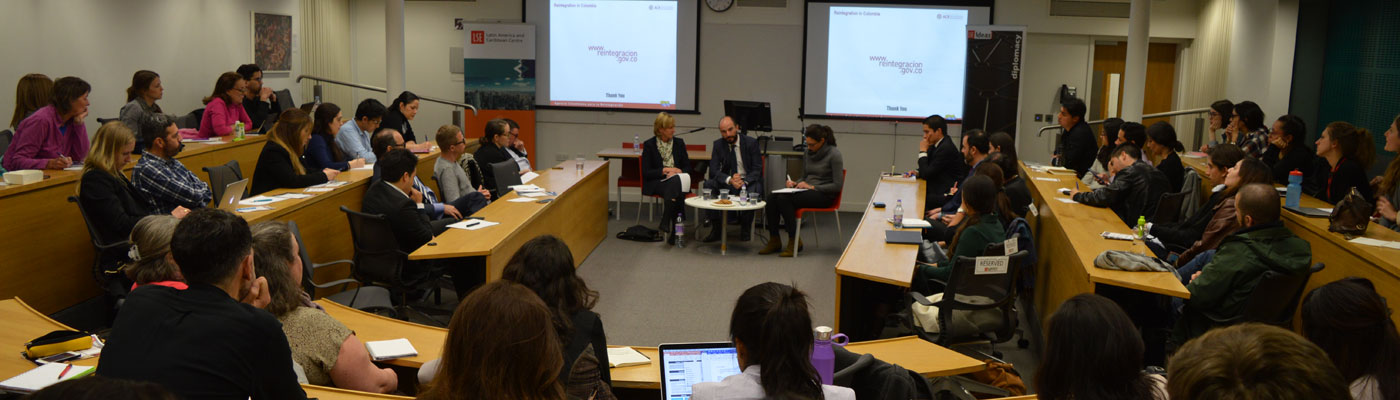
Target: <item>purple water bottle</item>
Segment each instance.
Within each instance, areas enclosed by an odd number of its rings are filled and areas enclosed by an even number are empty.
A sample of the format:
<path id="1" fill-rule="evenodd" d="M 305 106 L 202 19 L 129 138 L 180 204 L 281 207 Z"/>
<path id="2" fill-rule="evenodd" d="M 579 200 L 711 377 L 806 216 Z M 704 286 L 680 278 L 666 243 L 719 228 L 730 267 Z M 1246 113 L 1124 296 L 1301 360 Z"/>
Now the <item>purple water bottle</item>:
<path id="1" fill-rule="evenodd" d="M 846 335 L 842 334 L 833 334 L 832 328 L 824 326 L 819 326 L 814 329 L 814 341 L 813 350 L 811 356 L 811 361 L 820 376 L 822 384 L 828 385 L 832 384 L 833 380 L 835 361 L 832 345 L 844 346 L 848 341 Z"/>

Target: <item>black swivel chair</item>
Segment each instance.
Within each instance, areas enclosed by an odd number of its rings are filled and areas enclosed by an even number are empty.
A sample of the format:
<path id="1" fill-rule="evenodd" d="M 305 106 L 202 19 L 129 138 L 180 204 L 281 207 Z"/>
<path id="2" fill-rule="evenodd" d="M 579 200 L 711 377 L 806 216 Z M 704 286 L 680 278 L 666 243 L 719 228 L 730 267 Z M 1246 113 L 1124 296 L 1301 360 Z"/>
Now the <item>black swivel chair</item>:
<path id="1" fill-rule="evenodd" d="M 977 273 L 977 259 L 1004 254 L 1002 243 L 995 243 L 988 246 L 983 257 L 958 257 L 955 262 L 941 300 L 937 302 L 930 302 L 925 295 L 915 292 L 909 292 L 913 302 L 925 306 L 937 306 L 939 310 L 937 317 L 941 331 L 935 335 L 913 325 L 913 316 L 906 311 L 907 318 L 901 318 L 906 326 L 922 338 L 945 347 L 962 342 L 986 340 L 993 344 L 1009 341 L 1019 333 L 1016 304 L 1020 275 L 1019 270 L 1025 258 L 1029 256 L 1028 250 L 1020 250 L 1008 256 L 1007 270 L 1003 273 Z M 972 316 L 978 326 L 974 331 L 963 331 L 959 324 L 952 324 L 954 314 Z M 978 317 L 987 314 L 985 310 L 996 310 L 1000 317 L 993 321 L 983 321 Z M 1000 352 L 993 350 L 994 356 L 1001 358 Z"/>
<path id="2" fill-rule="evenodd" d="M 13 139 L 13 132 L 7 129 L 7 130 L 0 131 L 0 154 L 4 154 Z"/>
<path id="3" fill-rule="evenodd" d="M 76 204 L 85 224 L 95 251 L 92 272 L 94 279 L 102 289 L 116 300 L 116 307 L 120 307 L 132 284 L 131 280 L 127 278 L 122 268 L 121 261 L 126 259 L 126 254 L 131 246 L 130 241 L 125 238 L 114 240 L 103 238 L 87 216 L 86 209 L 76 196 L 70 196 L 66 199 L 71 203 Z"/>
<path id="4" fill-rule="evenodd" d="M 325 297 L 331 301 L 357 309 L 371 311 L 383 309 L 392 310 L 391 295 L 387 289 L 375 286 L 366 286 L 361 282 L 353 278 L 341 279 L 324 283 L 315 283 L 314 274 L 317 269 L 334 265 L 345 264 L 354 265 L 351 260 L 337 260 L 325 263 L 313 263 L 308 253 L 307 246 L 300 233 L 298 225 L 294 221 L 290 221 L 286 224 L 299 245 L 299 254 L 303 267 L 303 290 L 314 297 L 317 289 L 331 288 L 337 285 L 341 286 L 341 292 Z M 356 288 L 346 290 L 349 284 L 356 284 Z"/>
<path id="5" fill-rule="evenodd" d="M 202 168 L 208 175 L 214 203 L 222 200 L 223 192 L 228 184 L 244 179 L 242 175 L 240 165 L 237 160 L 232 160 L 223 165 Z"/>
<path id="6" fill-rule="evenodd" d="M 1228 316 L 1219 316 L 1204 312 L 1218 327 L 1248 322 L 1257 322 L 1292 329 L 1292 319 L 1310 276 L 1324 269 L 1326 264 L 1320 262 L 1313 265 L 1306 273 L 1293 275 L 1270 271 L 1264 272 L 1255 288 L 1246 299 L 1243 310 L 1238 315 Z"/>
<path id="7" fill-rule="evenodd" d="M 178 129 L 199 129 L 203 113 L 205 109 L 203 108 L 193 110 L 189 113 L 180 116 L 176 118 L 176 124 Z"/>
<path id="8" fill-rule="evenodd" d="M 432 285 L 437 277 L 431 275 L 410 279 L 404 277 L 408 254 L 399 249 L 397 240 L 385 216 L 376 214 L 368 214 L 351 210 L 341 205 L 340 210 L 346 214 L 348 219 L 354 248 L 353 265 L 353 277 L 364 284 L 386 286 L 389 291 L 398 297 L 398 306 L 393 307 L 399 318 L 407 321 L 407 311 L 416 311 L 409 307 L 408 292 Z"/>
<path id="9" fill-rule="evenodd" d="M 496 187 L 496 193 L 493 193 L 493 198 L 500 198 L 511 191 L 510 186 L 520 185 L 522 184 L 519 171 L 519 165 L 513 160 L 508 160 L 490 164 Z"/>

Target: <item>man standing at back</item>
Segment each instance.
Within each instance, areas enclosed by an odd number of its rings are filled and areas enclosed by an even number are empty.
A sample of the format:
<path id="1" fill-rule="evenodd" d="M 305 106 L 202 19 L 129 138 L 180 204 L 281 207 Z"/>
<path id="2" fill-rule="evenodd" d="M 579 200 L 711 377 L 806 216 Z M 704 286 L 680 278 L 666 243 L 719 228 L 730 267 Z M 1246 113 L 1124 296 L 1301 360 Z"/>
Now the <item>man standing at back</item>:
<path id="1" fill-rule="evenodd" d="M 922 123 L 923 137 L 919 144 L 919 151 L 917 177 L 926 181 L 925 208 L 919 212 L 926 216 L 930 210 L 936 210 L 948 200 L 950 189 L 967 174 L 967 165 L 957 146 L 947 135 L 947 122 L 942 116 L 933 115 L 926 118 Z"/>
<path id="2" fill-rule="evenodd" d="M 171 254 L 187 283 L 187 288 L 147 284 L 131 292 L 116 319 L 95 373 L 110 378 L 155 382 L 184 399 L 305 399 L 306 395 L 296 380 L 289 345 L 278 321 L 272 314 L 238 300 L 264 306 L 270 301 L 266 278 L 257 278 L 254 271 L 251 232 L 246 222 L 239 216 L 218 209 L 200 209 L 186 216 L 176 227 L 170 243 Z"/>
<path id="3" fill-rule="evenodd" d="M 713 141 L 708 177 L 705 182 L 705 188 L 728 189 L 732 195 L 737 196 L 738 192 L 746 187 L 749 192 L 762 192 L 761 173 L 762 161 L 757 140 L 746 135 L 740 135 L 737 126 L 731 117 L 725 116 L 720 121 L 721 138 Z M 720 220 L 720 212 L 709 209 L 706 213 L 706 219 L 716 223 L 704 241 L 711 242 L 720 240 L 722 224 L 728 222 Z M 754 211 L 739 211 L 738 216 L 741 226 L 741 241 L 751 241 L 752 221 L 754 217 Z"/>
<path id="4" fill-rule="evenodd" d="M 158 213 L 168 213 L 178 207 L 193 209 L 205 208 L 213 200 L 210 185 L 202 181 L 179 161 L 173 158 L 184 148 L 174 119 L 167 114 L 155 113 L 145 113 L 138 123 L 141 140 L 144 144 L 143 154 L 133 171 L 132 181 L 135 187 L 148 195 L 156 204 Z"/>
<path id="5" fill-rule="evenodd" d="M 1080 179 L 1092 166 L 1096 158 L 1098 145 L 1094 135 L 1088 124 L 1084 120 L 1086 112 L 1086 106 L 1082 100 L 1075 98 L 1071 98 L 1062 103 L 1057 117 L 1057 121 L 1063 130 L 1057 154 L 1063 167 L 1073 170 Z"/>

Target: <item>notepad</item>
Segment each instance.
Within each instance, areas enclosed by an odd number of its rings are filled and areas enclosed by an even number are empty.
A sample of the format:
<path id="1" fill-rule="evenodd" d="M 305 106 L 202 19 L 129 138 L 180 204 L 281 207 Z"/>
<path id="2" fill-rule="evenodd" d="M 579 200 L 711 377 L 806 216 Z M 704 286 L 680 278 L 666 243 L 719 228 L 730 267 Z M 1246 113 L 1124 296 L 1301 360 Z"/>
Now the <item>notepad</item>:
<path id="1" fill-rule="evenodd" d="M 373 360 L 378 361 L 382 361 L 417 356 L 418 354 L 416 350 L 406 338 L 378 341 L 371 341 L 365 343 L 366 348 Z"/>
<path id="2" fill-rule="evenodd" d="M 483 220 L 471 219 L 466 219 L 449 225 L 447 226 L 451 228 L 469 230 L 476 230 L 500 224 L 497 222 L 492 222 Z"/>
<path id="3" fill-rule="evenodd" d="M 1074 199 L 1070 198 L 1058 198 L 1058 197 L 1054 199 L 1064 203 L 1068 203 L 1072 204 L 1077 202 Z"/>
<path id="4" fill-rule="evenodd" d="M 527 172 L 521 175 L 521 182 L 523 183 L 527 183 L 536 178 L 540 175 L 534 172 Z"/>
<path id="5" fill-rule="evenodd" d="M 903 218 L 901 222 L 904 228 L 928 228 L 933 227 L 927 220 L 919 219 Z M 886 222 L 893 223 L 893 219 L 886 219 Z"/>
<path id="6" fill-rule="evenodd" d="M 70 365 L 65 363 L 53 363 L 42 365 L 0 383 L 0 389 L 7 391 L 21 393 L 31 393 L 64 380 L 73 379 L 91 374 L 96 368 L 89 366 L 74 366 L 65 373 L 62 372 Z M 61 373 L 64 379 L 58 378 Z"/>
<path id="7" fill-rule="evenodd" d="M 539 201 L 540 200 L 530 197 L 519 197 L 517 198 L 509 199 L 508 202 L 525 203 L 530 203 Z"/>
<path id="8" fill-rule="evenodd" d="M 809 189 L 795 188 L 783 188 L 785 189 L 780 189 L 774 190 L 770 193 L 795 193 L 805 191 Z"/>
<path id="9" fill-rule="evenodd" d="M 650 364 L 651 360 L 631 347 L 610 347 L 606 349 L 610 368 L 614 368 Z"/>

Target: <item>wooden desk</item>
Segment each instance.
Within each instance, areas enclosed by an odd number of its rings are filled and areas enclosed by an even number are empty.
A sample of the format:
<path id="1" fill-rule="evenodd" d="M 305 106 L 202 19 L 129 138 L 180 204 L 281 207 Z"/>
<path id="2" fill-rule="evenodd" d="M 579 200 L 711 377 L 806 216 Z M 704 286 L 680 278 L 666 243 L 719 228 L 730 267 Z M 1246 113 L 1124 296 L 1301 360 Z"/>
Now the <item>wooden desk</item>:
<path id="1" fill-rule="evenodd" d="M 424 245 L 409 255 L 412 260 L 486 256 L 487 282 L 498 279 L 510 257 L 527 241 L 541 235 L 551 234 L 560 238 L 569 246 L 576 263 L 581 263 L 607 235 L 608 203 L 608 161 L 591 160 L 584 163 L 584 169 L 581 174 L 575 171 L 575 161 L 567 161 L 552 169 L 537 171 L 540 175 L 529 183 L 559 194 L 551 202 L 544 205 L 532 202 L 516 203 L 509 200 L 521 197 L 513 191 L 474 214 L 498 225 L 476 230 L 450 229 L 434 238 L 435 245 Z"/>
<path id="2" fill-rule="evenodd" d="M 1364 277 L 1370 279 L 1382 296 L 1393 301 L 1400 298 L 1400 250 L 1350 243 L 1341 234 L 1328 232 L 1328 218 L 1311 218 L 1284 210 L 1280 215 L 1288 229 L 1311 244 L 1312 262 L 1325 262 L 1326 268 L 1309 279 L 1305 293 L 1325 284 L 1347 277 Z M 1400 233 L 1372 223 L 1364 236 L 1370 238 L 1389 241 L 1400 241 Z M 1306 194 L 1300 197 L 1300 205 L 1304 207 L 1329 208 L 1334 206 Z M 1182 158 L 1183 164 L 1195 169 L 1204 177 L 1205 160 Z M 1391 319 L 1400 325 L 1400 314 L 1391 313 Z"/>
<path id="3" fill-rule="evenodd" d="M 24 343 L 55 330 L 67 330 L 71 328 L 49 318 L 31 307 L 19 298 L 0 300 L 0 320 L 5 322 L 6 327 L 0 330 L 0 344 L 4 350 L 0 352 L 0 380 L 7 379 L 36 367 L 36 365 L 20 356 L 19 352 L 24 350 Z M 98 357 L 72 362 L 76 365 L 87 366 L 97 366 Z"/>
<path id="4" fill-rule="evenodd" d="M 869 292 L 875 291 L 888 292 L 896 287 L 907 288 L 912 277 L 919 246 L 915 245 L 891 244 L 885 242 L 885 231 L 894 227 L 887 221 L 898 201 L 905 200 L 904 207 L 906 217 L 917 218 L 924 205 L 926 184 L 924 180 L 896 177 L 881 177 L 870 200 L 859 224 L 836 266 L 836 308 L 835 315 L 837 332 L 842 332 L 843 316 L 848 319 L 845 326 L 869 323 Z M 885 202 L 886 208 L 874 208 L 874 202 Z"/>
<path id="5" fill-rule="evenodd" d="M 373 399 L 397 399 L 410 400 L 414 398 L 412 397 L 364 392 L 359 391 L 307 384 L 300 385 L 306 393 L 307 397 L 322 400 L 350 400 Z"/>
<path id="6" fill-rule="evenodd" d="M 23 297 L 29 299 L 35 308 L 45 313 L 53 313 L 97 295 L 99 291 L 92 274 L 94 254 L 86 227 L 76 205 L 66 201 L 67 197 L 76 195 L 81 171 L 45 171 L 47 178 L 34 184 L 0 186 L 0 237 L 6 238 L 6 243 L 0 248 L 0 297 Z M 238 160 L 245 176 L 251 176 L 257 157 L 266 141 L 265 136 L 251 136 L 242 141 L 217 144 L 190 143 L 176 158 L 203 180 L 208 180 L 201 167 L 221 165 L 230 160 Z M 128 177 L 134 163 L 125 167 Z"/>
<path id="7" fill-rule="evenodd" d="M 1052 174 L 1036 172 L 1022 164 L 1021 173 L 1033 198 L 1033 204 L 1039 215 L 1035 233 L 1038 256 L 1036 275 L 1035 309 L 1040 314 L 1041 322 L 1045 322 L 1062 302 L 1078 294 L 1095 292 L 1096 285 L 1110 285 L 1188 299 L 1190 294 L 1173 274 L 1165 272 L 1133 272 L 1101 269 L 1094 266 L 1093 261 L 1101 253 L 1108 250 L 1132 250 L 1131 242 L 1104 239 L 1099 235 L 1104 231 L 1127 233 L 1131 230 L 1109 209 L 1058 201 L 1069 197 L 1056 192 L 1061 188 L 1074 188 L 1075 177 L 1071 174 Z"/>
<path id="8" fill-rule="evenodd" d="M 321 305 L 328 314 L 355 332 L 361 342 L 407 338 L 418 352 L 418 356 L 396 359 L 384 362 L 391 365 L 413 368 L 420 368 L 423 363 L 440 358 L 447 332 L 445 328 L 434 327 L 388 318 L 358 310 L 328 300 L 319 300 L 315 302 Z"/>
<path id="9" fill-rule="evenodd" d="M 868 353 L 881 360 L 892 364 L 896 364 L 927 377 L 948 376 L 980 371 L 984 368 L 984 363 L 948 349 L 912 336 L 881 340 L 849 343 L 845 348 L 855 353 Z M 610 369 L 613 388 L 653 389 L 660 390 L 660 373 L 658 349 L 654 347 L 632 347 L 653 361 L 649 364 Z"/>

